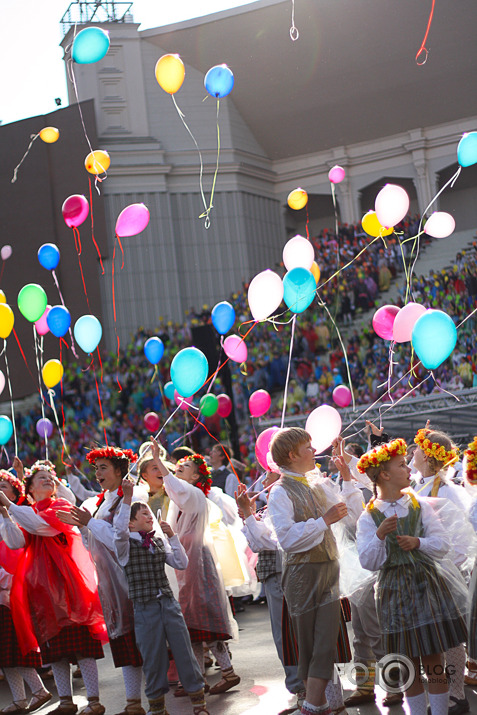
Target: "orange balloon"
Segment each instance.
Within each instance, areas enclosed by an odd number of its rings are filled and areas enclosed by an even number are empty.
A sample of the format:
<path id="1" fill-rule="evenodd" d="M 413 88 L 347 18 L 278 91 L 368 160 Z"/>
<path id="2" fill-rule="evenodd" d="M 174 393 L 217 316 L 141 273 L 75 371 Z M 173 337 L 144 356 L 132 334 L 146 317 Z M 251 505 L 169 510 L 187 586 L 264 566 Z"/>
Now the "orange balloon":
<path id="1" fill-rule="evenodd" d="M 308 195 L 306 191 L 300 188 L 297 188 L 290 192 L 288 196 L 287 201 L 289 207 L 295 210 L 299 210 L 305 207 L 308 201 Z"/>
<path id="2" fill-rule="evenodd" d="M 57 141 L 59 137 L 59 130 L 55 127 L 45 127 L 40 131 L 39 136 L 40 134 L 40 139 L 46 143 L 53 143 Z"/>
<path id="3" fill-rule="evenodd" d="M 172 95 L 177 92 L 182 85 L 185 75 L 185 68 L 183 62 L 178 54 L 165 54 L 157 62 L 155 68 L 155 78 L 163 90 Z"/>
<path id="4" fill-rule="evenodd" d="M 394 232 L 394 227 L 386 228 L 382 226 L 377 217 L 376 212 L 369 210 L 363 217 L 361 221 L 363 228 L 367 234 L 374 237 L 383 236 L 387 236 Z"/>
<path id="5" fill-rule="evenodd" d="M 85 167 L 89 174 L 97 175 L 105 173 L 108 169 L 110 165 L 110 157 L 107 151 L 101 150 L 95 150 L 87 155 L 85 162 Z"/>
<path id="6" fill-rule="evenodd" d="M 315 260 L 312 264 L 311 269 L 310 269 L 315 279 L 316 284 L 318 285 L 319 279 L 320 281 L 321 272 L 319 267 Z"/>

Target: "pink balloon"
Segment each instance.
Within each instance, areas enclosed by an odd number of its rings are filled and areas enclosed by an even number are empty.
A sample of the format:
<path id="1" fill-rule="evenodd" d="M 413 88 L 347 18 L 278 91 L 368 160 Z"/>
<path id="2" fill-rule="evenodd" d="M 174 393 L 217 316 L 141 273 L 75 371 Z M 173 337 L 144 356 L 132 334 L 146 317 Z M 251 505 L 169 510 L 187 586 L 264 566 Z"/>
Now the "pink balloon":
<path id="1" fill-rule="evenodd" d="M 279 468 L 273 460 L 270 450 L 267 454 L 266 460 L 267 464 L 269 470 L 276 473 L 279 473 Z"/>
<path id="2" fill-rule="evenodd" d="M 128 205 L 119 215 L 117 219 L 115 231 L 117 236 L 121 238 L 133 236 L 142 232 L 148 225 L 150 218 L 150 214 L 148 208 L 142 203 Z"/>
<path id="3" fill-rule="evenodd" d="M 386 305 L 378 309 L 373 316 L 372 324 L 374 330 L 378 336 L 386 340 L 393 340 L 393 325 L 399 310 L 398 306 Z"/>
<path id="4" fill-rule="evenodd" d="M 217 396 L 218 402 L 218 406 L 217 413 L 220 417 L 225 418 L 229 416 L 232 410 L 232 400 L 226 393 L 222 393 Z"/>
<path id="5" fill-rule="evenodd" d="M 183 410 L 187 410 L 187 409 L 192 407 L 193 406 L 193 402 L 191 398 L 191 397 L 186 398 L 182 397 L 175 389 L 174 394 L 174 400 L 176 404 L 177 405 Z"/>
<path id="6" fill-rule="evenodd" d="M 315 258 L 313 246 L 309 240 L 302 236 L 296 235 L 285 244 L 283 251 L 283 261 L 288 272 L 289 271 L 296 267 L 303 267 L 310 271 Z"/>
<path id="7" fill-rule="evenodd" d="M 0 369 L 0 395 L 3 391 L 5 386 L 5 377 L 2 371 Z"/>
<path id="8" fill-rule="evenodd" d="M 154 433 L 158 431 L 160 424 L 160 420 L 158 415 L 154 412 L 148 412 L 144 417 L 144 423 L 145 427 L 150 433 Z"/>
<path id="9" fill-rule="evenodd" d="M 426 308 L 418 303 L 410 302 L 398 311 L 393 324 L 393 338 L 396 342 L 401 343 L 406 342 L 411 340 L 412 330 L 418 318 L 426 312 Z"/>
<path id="10" fill-rule="evenodd" d="M 342 408 L 347 407 L 351 403 L 352 399 L 352 394 L 350 390 L 347 386 L 343 385 L 338 385 L 333 391 L 332 396 L 334 401 L 337 406 Z"/>
<path id="11" fill-rule="evenodd" d="M 305 428 L 312 438 L 312 446 L 320 453 L 327 449 L 339 435 L 341 431 L 342 423 L 341 417 L 339 413 L 334 407 L 326 405 L 323 405 L 313 410 L 309 415 L 306 422 Z"/>
<path id="12" fill-rule="evenodd" d="M 223 344 L 224 351 L 229 358 L 234 361 L 240 363 L 246 362 L 248 353 L 247 346 L 244 340 L 238 336 L 234 335 L 230 335 L 225 340 Z"/>
<path id="13" fill-rule="evenodd" d="M 277 426 L 273 426 L 260 433 L 256 441 L 255 450 L 256 457 L 263 469 L 268 470 L 269 466 L 267 462 L 267 456 L 270 450 L 270 443 L 273 436 L 279 429 Z"/>
<path id="14" fill-rule="evenodd" d="M 452 215 L 446 212 L 441 212 L 437 211 L 432 213 L 425 225 L 424 230 L 430 236 L 437 238 L 445 238 L 452 234 L 455 229 L 455 221 Z"/>
<path id="15" fill-rule="evenodd" d="M 37 334 L 42 336 L 48 333 L 49 329 L 47 322 L 47 317 L 51 308 L 48 304 L 42 316 L 35 322 L 35 326 Z"/>
<path id="16" fill-rule="evenodd" d="M 64 201 L 62 208 L 62 212 L 65 222 L 68 227 L 77 227 L 85 221 L 89 213 L 89 205 L 85 195 L 72 195 Z"/>
<path id="17" fill-rule="evenodd" d="M 393 227 L 397 224 L 405 217 L 408 212 L 410 203 L 408 194 L 402 187 L 392 184 L 387 184 L 378 192 L 375 202 L 375 210 L 378 220 L 384 228 L 389 228 Z"/>
<path id="18" fill-rule="evenodd" d="M 345 177 L 345 171 L 340 165 L 336 165 L 329 170 L 328 177 L 330 182 L 336 184 L 342 182 Z"/>
<path id="19" fill-rule="evenodd" d="M 1 248 L 0 256 L 1 255 L 2 260 L 6 261 L 7 259 L 11 257 L 12 253 L 12 249 L 11 245 L 6 245 Z"/>
<path id="20" fill-rule="evenodd" d="M 250 396 L 249 401 L 249 407 L 250 413 L 252 417 L 259 417 L 263 415 L 267 412 L 271 405 L 271 398 L 269 394 L 266 390 L 261 389 L 256 391 Z"/>

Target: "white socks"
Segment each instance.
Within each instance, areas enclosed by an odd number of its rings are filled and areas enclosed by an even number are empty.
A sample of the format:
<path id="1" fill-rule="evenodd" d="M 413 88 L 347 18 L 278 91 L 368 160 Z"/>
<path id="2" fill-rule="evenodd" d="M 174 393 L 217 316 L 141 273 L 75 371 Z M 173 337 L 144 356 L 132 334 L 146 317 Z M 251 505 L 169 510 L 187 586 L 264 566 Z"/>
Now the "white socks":
<path id="1" fill-rule="evenodd" d="M 334 666 L 334 678 L 337 682 L 333 682 L 333 680 L 328 681 L 325 692 L 325 696 L 329 704 L 331 710 L 337 710 L 344 706 L 343 693 L 340 679 L 336 672 L 336 666 Z"/>
<path id="2" fill-rule="evenodd" d="M 406 694 L 405 698 L 408 704 L 410 712 L 410 715 L 427 715 L 427 703 L 425 691 L 419 695 L 410 697 Z"/>
<path id="3" fill-rule="evenodd" d="M 24 681 L 17 668 L 13 667 L 4 667 L 3 670 L 6 679 L 10 688 L 12 695 L 13 702 L 18 702 L 26 700 L 26 694 L 24 685 Z"/>
<path id="4" fill-rule="evenodd" d="M 465 667 L 466 659 L 465 648 L 463 644 L 460 645 L 445 652 L 446 669 L 448 667 L 449 676 L 449 696 L 452 696 L 458 699 L 465 699 L 464 684 Z"/>
<path id="5" fill-rule="evenodd" d="M 205 670 L 204 661 L 204 651 L 202 642 L 192 642 L 192 648 L 200 669 L 200 673 L 204 674 Z"/>
<path id="6" fill-rule="evenodd" d="M 223 641 L 214 641 L 207 644 L 210 650 L 216 659 L 221 670 L 221 671 L 228 670 L 232 669 L 232 664 L 226 647 Z"/>
<path id="7" fill-rule="evenodd" d="M 432 715 L 447 715 L 448 711 L 449 701 L 449 692 L 439 694 L 434 694 L 428 693 L 429 701 L 431 709 Z"/>
<path id="8" fill-rule="evenodd" d="M 72 698 L 72 690 L 71 671 L 69 662 L 65 659 L 52 663 L 51 665 L 57 689 L 58 695 L 61 698 Z"/>
<path id="9" fill-rule="evenodd" d="M 141 666 L 133 666 L 129 665 L 122 667 L 122 671 L 126 694 L 126 700 L 141 700 L 142 670 Z"/>
<path id="10" fill-rule="evenodd" d="M 41 692 L 47 692 L 47 691 L 42 680 L 35 669 L 31 667 L 17 667 L 18 672 L 29 686 L 33 694 Z"/>
<path id="11" fill-rule="evenodd" d="M 98 672 L 96 660 L 92 658 L 81 658 L 77 657 L 77 661 L 80 668 L 88 699 L 91 698 L 99 697 L 99 691 Z"/>

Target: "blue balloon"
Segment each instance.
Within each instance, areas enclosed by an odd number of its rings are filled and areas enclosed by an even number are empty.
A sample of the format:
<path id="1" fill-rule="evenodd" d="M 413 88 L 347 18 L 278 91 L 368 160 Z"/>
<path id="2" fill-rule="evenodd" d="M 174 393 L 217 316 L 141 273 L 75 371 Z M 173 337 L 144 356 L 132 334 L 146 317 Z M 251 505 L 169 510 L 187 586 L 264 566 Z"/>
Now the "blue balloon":
<path id="1" fill-rule="evenodd" d="M 157 337 L 150 337 L 146 342 L 144 346 L 144 352 L 146 357 L 150 363 L 154 365 L 158 363 L 162 357 L 164 353 L 164 345 L 161 339 Z"/>
<path id="2" fill-rule="evenodd" d="M 72 57 L 75 62 L 79 64 L 85 64 L 94 63 L 102 59 L 108 51 L 110 44 L 110 40 L 109 33 L 98 27 L 89 27 L 80 31 L 76 36 L 73 42 L 72 53 Z"/>
<path id="3" fill-rule="evenodd" d="M 173 383 L 174 382 L 170 381 L 164 385 L 164 393 L 167 399 L 171 401 L 174 399 L 175 388 Z"/>
<path id="4" fill-rule="evenodd" d="M 60 253 L 58 247 L 54 244 L 50 243 L 46 243 L 41 246 L 38 250 L 38 259 L 41 266 L 48 270 L 54 270 L 58 265 L 60 258 Z"/>
<path id="5" fill-rule="evenodd" d="M 182 349 L 178 352 L 172 361 L 170 368 L 171 379 L 177 392 L 183 397 L 190 397 L 202 387 L 206 380 L 208 375 L 208 362 L 206 357 L 203 352 L 194 347 L 190 347 Z"/>
<path id="6" fill-rule="evenodd" d="M 12 436 L 13 432 L 13 425 L 9 417 L 2 415 L 0 417 L 0 445 L 5 445 L 9 441 Z"/>
<path id="7" fill-rule="evenodd" d="M 234 76 L 229 67 L 225 64 L 221 64 L 213 67 L 205 74 L 204 84 L 207 91 L 211 96 L 218 98 L 222 98 L 226 96 L 231 92 L 234 85 Z"/>
<path id="8" fill-rule="evenodd" d="M 453 321 L 449 315 L 443 311 L 431 309 L 419 317 L 414 326 L 412 332 L 411 343 L 419 359 L 425 368 L 429 370 L 437 369 L 450 355 L 455 347 L 457 339 L 457 330 Z"/>
<path id="9" fill-rule="evenodd" d="M 222 335 L 228 332 L 232 327 L 235 321 L 235 312 L 233 306 L 226 301 L 222 301 L 214 306 L 211 313 L 212 322 L 218 333 Z"/>
<path id="10" fill-rule="evenodd" d="M 52 334 L 58 337 L 64 336 L 68 330 L 71 324 L 71 317 L 69 311 L 63 306 L 58 305 L 52 307 L 47 314 L 47 324 Z"/>
<path id="11" fill-rule="evenodd" d="M 474 132 L 464 133 L 458 145 L 457 152 L 458 163 L 463 167 L 467 167 L 477 163 L 477 133 L 475 130 Z"/>
<path id="12" fill-rule="evenodd" d="M 102 327 L 100 321 L 93 315 L 84 315 L 77 320 L 74 326 L 74 336 L 78 344 L 83 351 L 89 354 L 93 352 L 97 347 L 102 336 Z"/>
<path id="13" fill-rule="evenodd" d="M 312 302 L 316 293 L 316 282 L 312 272 L 302 267 L 296 267 L 287 272 L 283 279 L 284 293 L 284 301 L 293 313 L 302 313 Z"/>

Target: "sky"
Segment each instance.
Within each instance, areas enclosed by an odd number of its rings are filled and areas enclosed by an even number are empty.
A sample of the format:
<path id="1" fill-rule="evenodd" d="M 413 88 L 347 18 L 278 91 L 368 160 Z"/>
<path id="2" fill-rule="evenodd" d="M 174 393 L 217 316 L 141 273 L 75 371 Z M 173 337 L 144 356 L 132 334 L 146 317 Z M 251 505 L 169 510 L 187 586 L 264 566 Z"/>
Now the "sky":
<path id="1" fill-rule="evenodd" d="M 1 0 L 2 18 L 0 25 L 0 122 L 4 124 L 57 110 L 55 98 L 61 98 L 63 107 L 67 105 L 67 95 L 63 51 L 59 44 L 62 38 L 60 20 L 70 5 L 70 0 Z M 165 25 L 251 3 L 255 0 L 134 0 L 132 10 L 134 21 L 140 23 L 142 29 Z"/>

